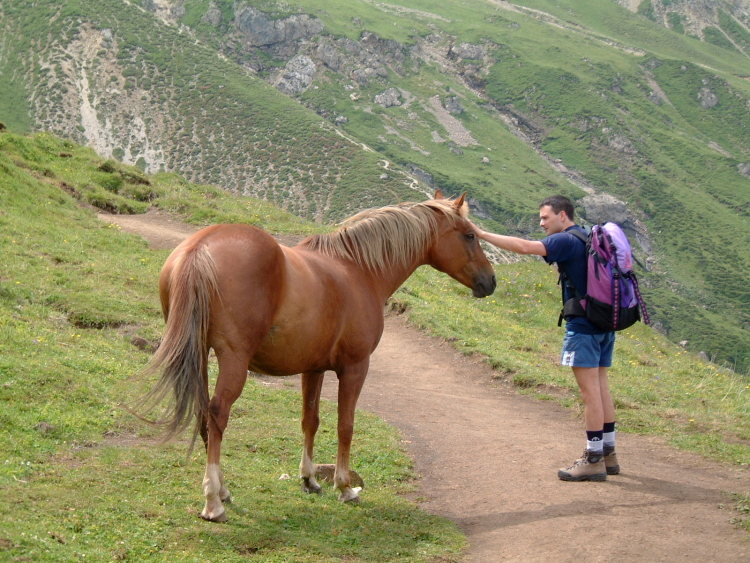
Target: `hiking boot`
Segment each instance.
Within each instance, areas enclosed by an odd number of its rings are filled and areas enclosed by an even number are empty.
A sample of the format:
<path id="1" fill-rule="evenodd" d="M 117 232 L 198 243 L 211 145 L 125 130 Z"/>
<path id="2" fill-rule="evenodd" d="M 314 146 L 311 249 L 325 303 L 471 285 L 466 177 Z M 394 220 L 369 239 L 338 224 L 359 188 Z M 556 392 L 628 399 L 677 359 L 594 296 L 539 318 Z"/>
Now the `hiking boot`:
<path id="1" fill-rule="evenodd" d="M 618 462 L 616 453 L 614 447 L 608 447 L 604 446 L 604 458 L 606 469 L 606 473 L 609 475 L 618 475 L 620 472 L 620 467 Z"/>
<path id="2" fill-rule="evenodd" d="M 571 467 L 558 470 L 558 476 L 561 480 L 568 481 L 605 481 L 607 477 L 607 473 L 603 453 L 595 453 L 585 450 L 582 458 L 575 461 Z"/>

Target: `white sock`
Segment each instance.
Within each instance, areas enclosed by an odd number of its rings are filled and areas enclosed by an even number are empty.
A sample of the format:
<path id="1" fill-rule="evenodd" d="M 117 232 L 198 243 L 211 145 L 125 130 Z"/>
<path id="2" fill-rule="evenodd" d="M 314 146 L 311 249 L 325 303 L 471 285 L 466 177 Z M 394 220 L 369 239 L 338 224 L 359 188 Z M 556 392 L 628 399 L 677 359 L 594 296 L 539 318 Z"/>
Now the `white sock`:
<path id="1" fill-rule="evenodd" d="M 615 446 L 615 433 L 614 431 L 612 432 L 605 432 L 603 435 L 603 444 L 608 448 L 614 448 Z"/>
<path id="2" fill-rule="evenodd" d="M 593 453 L 602 453 L 604 444 L 603 441 L 596 439 L 598 440 L 587 440 L 587 450 Z"/>

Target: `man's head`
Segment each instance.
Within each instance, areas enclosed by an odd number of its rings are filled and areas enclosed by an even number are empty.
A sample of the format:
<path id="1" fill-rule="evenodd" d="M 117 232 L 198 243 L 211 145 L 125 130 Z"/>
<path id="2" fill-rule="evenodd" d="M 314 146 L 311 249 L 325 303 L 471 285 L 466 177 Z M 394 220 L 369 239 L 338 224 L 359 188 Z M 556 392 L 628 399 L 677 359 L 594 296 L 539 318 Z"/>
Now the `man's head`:
<path id="1" fill-rule="evenodd" d="M 540 225 L 548 235 L 558 233 L 575 224 L 574 221 L 574 208 L 572 202 L 567 197 L 560 195 L 556 195 L 547 198 L 540 203 Z"/>

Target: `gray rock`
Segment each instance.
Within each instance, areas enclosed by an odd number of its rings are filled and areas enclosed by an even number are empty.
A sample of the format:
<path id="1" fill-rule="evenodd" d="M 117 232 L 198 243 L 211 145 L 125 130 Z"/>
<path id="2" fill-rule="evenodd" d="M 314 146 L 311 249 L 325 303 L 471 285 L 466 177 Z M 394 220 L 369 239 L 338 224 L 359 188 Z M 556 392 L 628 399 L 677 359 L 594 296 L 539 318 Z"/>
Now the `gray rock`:
<path id="1" fill-rule="evenodd" d="M 244 6 L 235 12 L 235 25 L 249 45 L 258 47 L 271 45 L 294 40 L 309 39 L 323 31 L 324 25 L 321 21 L 306 14 L 299 14 L 279 19 L 271 19 L 263 12 L 253 7 Z"/>
<path id="2" fill-rule="evenodd" d="M 374 102 L 386 108 L 394 106 L 400 106 L 402 102 L 400 100 L 400 92 L 395 88 L 390 88 L 375 96 Z"/>
<path id="3" fill-rule="evenodd" d="M 628 138 L 621 134 L 615 133 L 614 135 L 610 136 L 608 140 L 608 144 L 610 147 L 618 152 L 625 154 L 637 154 L 637 150 L 633 147 L 632 143 Z"/>
<path id="4" fill-rule="evenodd" d="M 584 215 L 587 221 L 591 223 L 601 223 L 609 221 L 622 225 L 629 221 L 629 214 L 627 204 L 608 194 L 588 195 L 579 201 L 584 210 Z"/>
<path id="5" fill-rule="evenodd" d="M 737 167 L 740 174 L 746 177 L 746 178 L 750 179 L 750 163 L 740 163 Z"/>
<path id="6" fill-rule="evenodd" d="M 452 114 L 457 115 L 461 114 L 464 110 L 462 106 L 460 98 L 458 96 L 454 96 L 446 99 L 444 104 L 445 108 L 448 112 Z"/>
<path id="7" fill-rule="evenodd" d="M 450 58 L 471 59 L 483 59 L 486 53 L 486 50 L 484 46 L 467 43 L 462 43 L 457 46 L 455 45 L 450 48 L 448 55 Z"/>
<path id="8" fill-rule="evenodd" d="M 309 87 L 312 82 L 315 75 L 316 69 L 314 62 L 308 57 L 303 55 L 298 55 L 289 61 L 286 65 L 284 70 L 278 76 L 274 82 L 274 86 L 281 91 L 288 95 L 293 96 L 303 92 Z"/>
<path id="9" fill-rule="evenodd" d="M 352 78 L 358 83 L 364 85 L 370 80 L 376 78 L 378 75 L 374 69 L 370 68 L 360 68 L 352 71 Z"/>
<path id="10" fill-rule="evenodd" d="M 712 108 L 718 104 L 718 98 L 709 88 L 705 87 L 700 90 L 697 97 L 700 101 L 701 106 L 705 109 L 709 109 Z"/>
<path id="11" fill-rule="evenodd" d="M 336 48 L 330 40 L 321 38 L 316 54 L 323 64 L 335 71 L 340 71 L 342 61 Z"/>
<path id="12" fill-rule="evenodd" d="M 208 11 L 204 15 L 201 19 L 201 21 L 209 24 L 214 27 L 218 27 L 221 22 L 222 14 L 217 5 L 215 1 L 210 2 Z"/>

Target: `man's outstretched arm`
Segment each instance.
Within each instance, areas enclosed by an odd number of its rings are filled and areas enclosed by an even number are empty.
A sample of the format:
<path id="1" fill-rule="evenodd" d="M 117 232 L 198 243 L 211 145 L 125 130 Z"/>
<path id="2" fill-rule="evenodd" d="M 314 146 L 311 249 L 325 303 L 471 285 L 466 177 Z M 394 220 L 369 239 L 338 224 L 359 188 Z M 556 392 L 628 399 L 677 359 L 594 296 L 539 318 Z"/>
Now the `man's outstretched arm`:
<path id="1" fill-rule="evenodd" d="M 479 228 L 475 225 L 473 225 L 476 235 L 481 239 L 489 243 L 502 249 L 521 254 L 529 254 L 543 256 L 547 256 L 547 250 L 543 243 L 539 241 L 532 241 L 516 237 L 501 235 L 484 231 Z"/>

